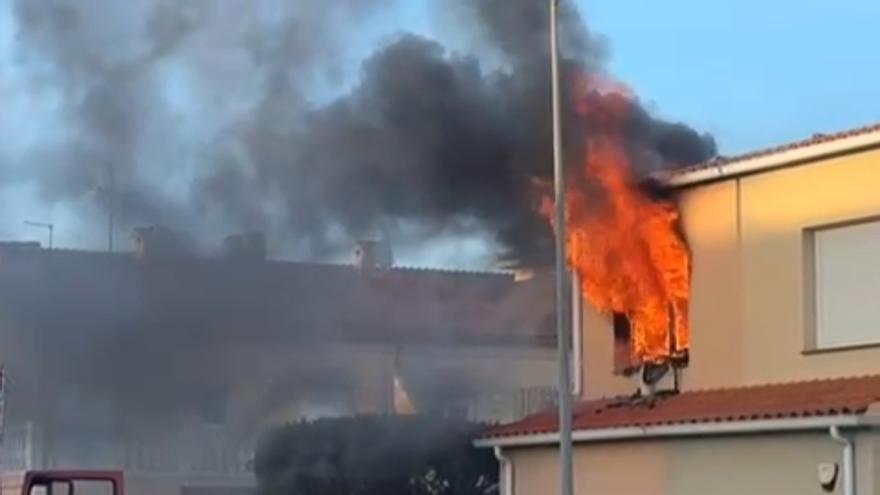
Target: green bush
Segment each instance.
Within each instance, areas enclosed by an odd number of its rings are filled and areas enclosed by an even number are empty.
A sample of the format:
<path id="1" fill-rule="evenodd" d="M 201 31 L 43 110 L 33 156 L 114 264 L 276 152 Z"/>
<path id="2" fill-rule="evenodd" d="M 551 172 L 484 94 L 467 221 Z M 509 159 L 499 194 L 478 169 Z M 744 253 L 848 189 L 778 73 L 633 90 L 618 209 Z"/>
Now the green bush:
<path id="1" fill-rule="evenodd" d="M 423 416 L 358 416 L 354 417 L 321 419 L 290 424 L 267 433 L 257 451 L 254 467 L 262 495 L 482 495 L 496 490 L 498 466 L 490 449 L 475 449 L 470 442 L 482 432 L 483 425 Z"/>

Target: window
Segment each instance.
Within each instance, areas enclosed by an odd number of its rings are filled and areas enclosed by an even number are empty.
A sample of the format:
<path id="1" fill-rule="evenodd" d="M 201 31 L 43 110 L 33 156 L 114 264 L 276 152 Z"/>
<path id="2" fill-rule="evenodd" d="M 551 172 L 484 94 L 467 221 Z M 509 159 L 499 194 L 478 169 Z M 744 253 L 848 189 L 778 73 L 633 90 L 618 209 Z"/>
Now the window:
<path id="1" fill-rule="evenodd" d="M 613 367 L 616 374 L 629 375 L 638 367 L 632 360 L 631 347 L 631 327 L 629 319 L 625 315 L 618 313 L 613 313 L 613 333 L 614 337 L 613 358 Z"/>
<path id="2" fill-rule="evenodd" d="M 70 478 L 70 479 L 36 480 L 30 488 L 29 495 L 115 495 L 116 493 L 114 482 L 110 480 L 91 480 Z"/>
<path id="3" fill-rule="evenodd" d="M 74 480 L 70 495 L 116 495 L 116 491 L 113 482 L 108 480 Z"/>
<path id="4" fill-rule="evenodd" d="M 880 220 L 814 230 L 808 233 L 808 248 L 812 247 L 812 273 L 812 289 L 813 331 L 808 342 L 813 349 L 827 349 L 880 343 Z"/>

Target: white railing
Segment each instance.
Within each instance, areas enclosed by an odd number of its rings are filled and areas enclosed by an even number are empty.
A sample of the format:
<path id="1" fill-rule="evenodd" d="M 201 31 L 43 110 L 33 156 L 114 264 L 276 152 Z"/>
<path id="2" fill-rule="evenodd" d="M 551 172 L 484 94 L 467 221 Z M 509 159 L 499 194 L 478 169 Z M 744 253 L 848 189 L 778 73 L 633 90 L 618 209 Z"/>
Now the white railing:
<path id="1" fill-rule="evenodd" d="M 556 389 L 552 387 L 530 387 L 513 390 L 480 395 L 470 398 L 452 406 L 447 409 L 451 416 L 465 417 L 470 420 L 475 421 L 492 423 L 513 421 L 534 413 L 551 408 L 556 404 Z"/>
<path id="2" fill-rule="evenodd" d="M 104 468 L 122 468 L 132 472 L 164 474 L 177 474 L 190 473 L 220 475 L 246 474 L 252 472 L 253 447 L 232 443 L 221 428 L 211 427 L 194 427 L 186 435 L 180 434 L 149 435 L 121 437 L 102 447 L 109 457 L 101 463 Z M 40 454 L 43 450 L 39 442 L 39 429 L 30 425 L 6 429 L 0 449 L 0 471 L 15 471 L 60 465 L 70 466 L 70 459 L 56 459 L 57 451 L 53 452 L 51 445 L 44 460 Z M 42 466 L 45 461 L 48 465 Z"/>
<path id="3" fill-rule="evenodd" d="M 178 432 L 171 431 L 119 436 L 102 447 L 114 461 L 106 467 L 123 468 L 134 473 L 157 474 L 241 475 L 252 474 L 253 445 L 247 445 L 229 436 L 223 427 L 208 425 L 191 426 Z M 555 404 L 556 392 L 554 387 L 530 387 L 470 397 L 446 409 L 449 415 L 482 422 L 509 422 L 551 407 Z M 6 429 L 0 449 L 0 470 L 9 471 L 40 468 L 43 458 L 51 467 L 56 459 L 50 443 L 48 455 L 43 455 L 38 428 L 30 425 Z"/>
<path id="4" fill-rule="evenodd" d="M 160 437 L 130 438 L 125 442 L 125 468 L 133 471 L 142 472 L 224 474 L 250 473 L 253 449 L 231 441 L 221 428 L 206 426 L 190 431 L 188 435 L 175 437 L 165 436 Z"/>
<path id="5" fill-rule="evenodd" d="M 0 470 L 5 472 L 25 470 L 32 467 L 34 446 L 33 428 L 29 425 L 25 425 L 20 427 L 8 428 L 4 431 L 2 443 L 0 446 Z"/>

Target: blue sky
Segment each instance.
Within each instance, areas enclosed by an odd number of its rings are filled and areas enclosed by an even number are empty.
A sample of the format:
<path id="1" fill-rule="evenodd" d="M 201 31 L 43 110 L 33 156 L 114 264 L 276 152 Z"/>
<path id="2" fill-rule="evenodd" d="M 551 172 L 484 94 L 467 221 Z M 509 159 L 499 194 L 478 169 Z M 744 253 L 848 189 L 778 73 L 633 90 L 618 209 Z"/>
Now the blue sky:
<path id="1" fill-rule="evenodd" d="M 830 132 L 880 122 L 880 0 L 840 0 L 833 2 L 814 0 L 740 0 L 736 2 L 693 0 L 575 0 L 592 31 L 606 40 L 610 51 L 609 66 L 612 73 L 634 88 L 651 109 L 667 118 L 683 121 L 715 135 L 722 154 L 734 154 L 798 139 L 819 132 Z M 430 34 L 440 29 L 417 1 L 411 1 L 405 10 L 403 23 Z"/>
<path id="2" fill-rule="evenodd" d="M 682 120 L 714 134 L 723 153 L 729 154 L 772 145 L 820 132 L 834 131 L 880 121 L 880 2 L 873 0 L 840 0 L 833 2 L 813 0 L 740 0 L 736 2 L 715 2 L 695 0 L 579 0 L 581 11 L 594 31 L 609 38 L 611 52 L 610 65 L 612 72 L 628 83 L 663 116 Z"/>

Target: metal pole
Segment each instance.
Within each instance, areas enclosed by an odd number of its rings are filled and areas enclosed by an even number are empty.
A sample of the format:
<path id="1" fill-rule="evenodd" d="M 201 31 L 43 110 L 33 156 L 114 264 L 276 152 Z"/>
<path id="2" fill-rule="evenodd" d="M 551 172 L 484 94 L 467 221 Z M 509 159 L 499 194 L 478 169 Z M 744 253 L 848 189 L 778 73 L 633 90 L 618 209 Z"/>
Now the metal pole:
<path id="1" fill-rule="evenodd" d="M 44 228 L 48 230 L 48 248 L 51 250 L 53 247 L 53 241 L 54 225 L 50 223 L 38 222 L 29 221 L 25 221 L 24 224 L 31 227 Z"/>
<path id="2" fill-rule="evenodd" d="M 108 214 L 108 252 L 113 252 L 113 240 L 114 218 L 114 214 L 115 202 L 113 196 L 114 193 L 111 190 L 110 204 Z"/>
<path id="3" fill-rule="evenodd" d="M 555 208 L 555 269 L 556 329 L 559 365 L 558 402 L 559 428 L 560 477 L 560 495 L 573 495 L 572 420 L 572 400 L 570 380 L 570 334 L 567 290 L 570 284 L 566 267 L 565 190 L 562 149 L 560 105 L 559 43 L 558 30 L 558 20 L 559 0 L 550 0 L 550 37 L 553 149 L 554 192 Z"/>
<path id="4" fill-rule="evenodd" d="M 112 163 L 108 167 L 108 217 L 108 252 L 112 253 L 114 249 L 114 228 L 116 201 L 116 189 L 114 167 Z"/>

